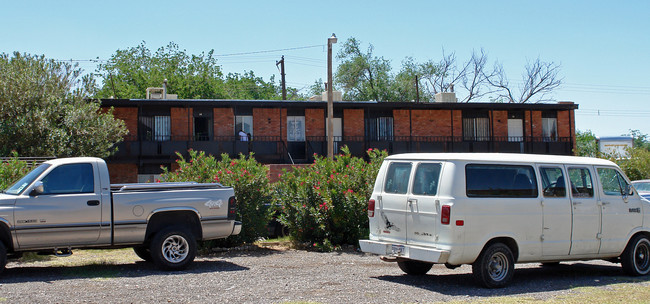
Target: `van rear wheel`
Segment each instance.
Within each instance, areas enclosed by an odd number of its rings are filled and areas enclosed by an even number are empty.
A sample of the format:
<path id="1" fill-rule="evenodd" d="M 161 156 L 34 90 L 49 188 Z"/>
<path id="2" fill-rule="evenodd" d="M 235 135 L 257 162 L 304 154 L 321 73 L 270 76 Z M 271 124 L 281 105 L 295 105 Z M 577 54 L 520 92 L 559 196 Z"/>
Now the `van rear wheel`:
<path id="1" fill-rule="evenodd" d="M 514 275 L 514 259 L 511 249 L 506 245 L 502 243 L 495 243 L 484 249 L 477 259 L 472 265 L 473 274 L 478 283 L 488 288 L 500 288 L 504 287 L 510 282 Z"/>
<path id="2" fill-rule="evenodd" d="M 420 261 L 408 260 L 398 260 L 397 263 L 400 269 L 405 273 L 411 275 L 424 275 L 433 267 L 433 263 L 424 262 Z"/>
<path id="3" fill-rule="evenodd" d="M 636 276 L 647 275 L 650 271 L 650 241 L 646 235 L 636 235 L 628 244 L 621 257 L 621 265 L 625 273 L 629 275 Z"/>

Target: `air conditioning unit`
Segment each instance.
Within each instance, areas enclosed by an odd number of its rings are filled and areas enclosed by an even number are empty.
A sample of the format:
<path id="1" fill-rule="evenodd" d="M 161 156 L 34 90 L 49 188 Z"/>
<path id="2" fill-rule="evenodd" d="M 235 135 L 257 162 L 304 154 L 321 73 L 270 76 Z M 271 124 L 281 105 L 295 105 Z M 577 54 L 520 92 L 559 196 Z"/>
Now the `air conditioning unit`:
<path id="1" fill-rule="evenodd" d="M 165 99 L 165 90 L 164 88 L 160 88 L 150 87 L 146 89 L 146 99 Z"/>
<path id="2" fill-rule="evenodd" d="M 456 97 L 455 92 L 443 92 L 435 94 L 434 98 L 435 102 L 448 103 L 454 103 L 458 101 Z"/>

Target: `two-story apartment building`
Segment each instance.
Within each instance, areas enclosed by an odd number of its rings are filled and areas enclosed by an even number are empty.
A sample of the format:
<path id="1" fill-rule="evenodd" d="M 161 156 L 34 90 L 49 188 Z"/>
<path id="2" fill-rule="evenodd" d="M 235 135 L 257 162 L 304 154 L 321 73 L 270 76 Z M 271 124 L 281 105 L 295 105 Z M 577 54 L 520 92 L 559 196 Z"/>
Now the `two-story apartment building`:
<path id="1" fill-rule="evenodd" d="M 118 183 L 149 180 L 161 171 L 160 166 L 174 166 L 177 151 L 186 155 L 189 149 L 200 150 L 216 156 L 225 153 L 235 156 L 241 153 L 254 152 L 257 160 L 263 163 L 307 163 L 313 161 L 313 154 L 327 155 L 327 102 L 321 101 L 214 100 L 127 99 L 103 99 L 101 107 L 114 107 L 114 116 L 125 121 L 129 133 L 118 146 L 118 152 L 108 160 L 112 180 Z M 334 102 L 333 129 L 336 150 L 346 144 L 355 156 L 364 156 L 368 148 L 386 149 L 390 154 L 412 152 L 504 152 L 572 155 L 575 145 L 575 125 L 574 112 L 579 106 L 571 102 L 544 104 L 472 103 L 358 102 Z"/>

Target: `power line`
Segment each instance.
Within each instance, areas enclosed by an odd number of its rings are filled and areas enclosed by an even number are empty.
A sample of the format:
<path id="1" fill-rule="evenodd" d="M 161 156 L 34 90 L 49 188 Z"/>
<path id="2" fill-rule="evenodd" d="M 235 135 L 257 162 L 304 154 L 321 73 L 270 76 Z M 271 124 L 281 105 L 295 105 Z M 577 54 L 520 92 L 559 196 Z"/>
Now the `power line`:
<path id="1" fill-rule="evenodd" d="M 258 51 L 248 52 L 235 53 L 225 54 L 213 55 L 216 57 L 237 56 L 254 54 L 267 53 L 286 51 L 296 50 L 303 49 L 320 47 L 324 47 L 325 45 L 320 44 L 322 45 L 315 45 L 298 47 L 281 49 L 269 50 Z"/>

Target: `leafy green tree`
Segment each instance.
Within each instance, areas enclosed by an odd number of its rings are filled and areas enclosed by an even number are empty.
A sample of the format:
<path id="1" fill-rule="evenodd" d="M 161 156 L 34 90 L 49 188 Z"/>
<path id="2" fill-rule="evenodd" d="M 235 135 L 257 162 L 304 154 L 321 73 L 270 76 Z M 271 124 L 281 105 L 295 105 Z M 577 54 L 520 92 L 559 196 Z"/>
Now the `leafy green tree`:
<path id="1" fill-rule="evenodd" d="M 599 152 L 599 148 L 596 136 L 590 130 L 584 131 L 579 131 L 579 129 L 576 133 L 576 148 L 575 155 L 580 156 L 595 157 L 599 157 L 600 153 Z"/>
<path id="2" fill-rule="evenodd" d="M 354 38 L 350 38 L 344 43 L 342 48 L 337 55 L 337 59 L 342 60 L 338 67 L 335 76 L 335 80 L 344 90 L 344 94 L 343 98 L 346 100 L 363 101 L 373 100 L 378 101 L 397 101 L 391 90 L 391 86 L 394 81 L 391 74 L 391 70 L 390 61 L 373 55 L 374 47 L 370 44 L 364 53 L 361 48 L 361 42 Z"/>
<path id="3" fill-rule="evenodd" d="M 24 156 L 87 156 L 108 157 L 114 150 L 114 144 L 122 140 L 123 136 L 128 132 L 123 121 L 115 119 L 111 110 L 102 111 L 98 102 L 86 100 L 93 92 L 94 82 L 92 76 L 81 77 L 82 71 L 78 66 L 37 56 L 16 52 L 11 56 L 4 53 L 0 55 L 0 155 L 8 156 L 13 150 Z"/>
<path id="4" fill-rule="evenodd" d="M 13 151 L 10 158 L 7 159 L 0 162 L 0 190 L 4 190 L 17 181 L 23 176 L 29 172 L 31 168 L 35 164 L 31 164 L 32 166 L 25 161 L 19 159 L 17 152 Z"/>
<path id="5" fill-rule="evenodd" d="M 630 129 L 628 134 L 624 134 L 624 136 L 629 136 L 633 137 L 633 146 L 638 148 L 642 148 L 647 150 L 650 151 L 650 139 L 647 134 L 643 134 L 640 130 L 634 130 Z"/>
<path id="6" fill-rule="evenodd" d="M 143 41 L 138 46 L 116 51 L 107 62 L 99 65 L 97 71 L 102 76 L 103 82 L 97 96 L 101 98 L 145 98 L 147 87 L 160 87 L 167 78 L 167 92 L 177 95 L 182 99 L 281 99 L 281 92 L 279 86 L 275 84 L 273 78 L 268 82 L 257 76 L 252 72 L 223 74 L 222 69 L 214 55 L 214 50 L 196 55 L 191 55 L 172 42 L 152 53 Z M 298 98 L 296 88 L 286 88 L 290 97 Z"/>

